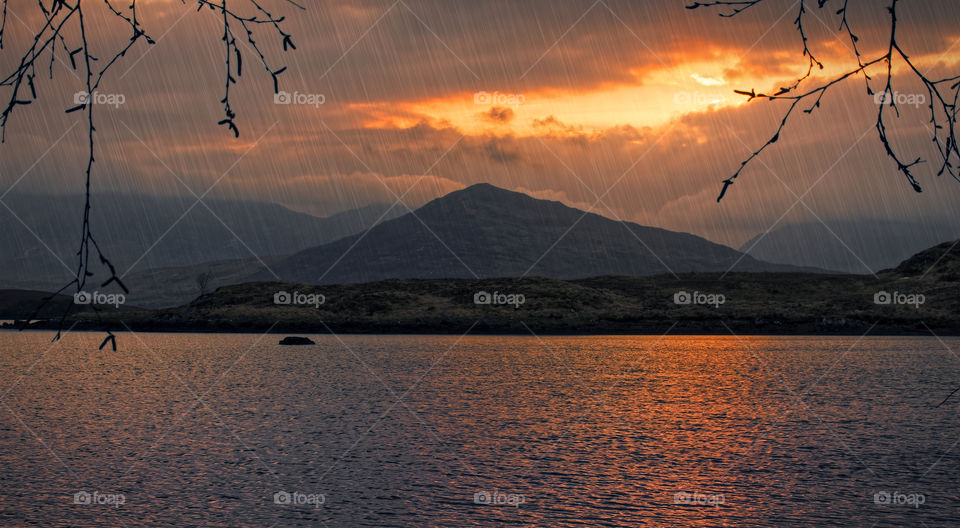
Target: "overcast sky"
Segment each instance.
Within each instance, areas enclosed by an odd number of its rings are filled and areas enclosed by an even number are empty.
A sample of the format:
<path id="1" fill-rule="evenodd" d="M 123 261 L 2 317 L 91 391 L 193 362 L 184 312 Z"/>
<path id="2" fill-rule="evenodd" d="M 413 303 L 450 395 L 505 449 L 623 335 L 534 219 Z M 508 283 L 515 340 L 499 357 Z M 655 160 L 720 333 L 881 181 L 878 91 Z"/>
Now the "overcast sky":
<path id="1" fill-rule="evenodd" d="M 255 36 L 273 68 L 289 67 L 280 77 L 280 89 L 295 95 L 293 104 L 276 104 L 271 81 L 248 44 L 241 42 L 245 71 L 232 91 L 241 138 L 216 125 L 222 117 L 224 51 L 219 16 L 178 0 L 139 0 L 138 15 L 156 45 L 137 44 L 112 71 L 99 92 L 123 95 L 123 105 L 96 107 L 98 151 L 94 190 L 173 194 L 203 194 L 275 201 L 297 210 L 322 215 L 375 202 L 393 203 L 400 194 L 411 207 L 472 183 L 487 182 L 610 216 L 697 234 L 735 246 L 773 225 L 807 220 L 872 217 L 943 222 L 958 217 L 960 185 L 929 164 L 916 170 L 925 192 L 916 195 L 883 152 L 873 125 L 878 108 L 860 76 L 835 86 L 812 115 L 797 114 L 780 140 L 747 169 L 719 205 L 715 201 L 723 179 L 772 134 L 788 103 L 744 100 L 733 89 L 770 90 L 791 83 L 808 68 L 794 23 L 799 1 L 770 0 L 734 18 L 720 18 L 716 9 L 686 10 L 683 1 L 569 0 L 480 1 L 472 0 L 303 1 L 305 12 L 283 1 L 264 1 L 267 10 L 288 16 L 283 23 L 298 49 L 282 53 L 279 36 L 268 26 L 257 26 Z M 83 85 L 61 51 L 53 66 L 54 80 L 38 75 L 39 101 L 12 113 L 0 155 L 0 188 L 26 192 L 65 192 L 82 190 L 86 140 L 82 112 L 64 114 Z M 960 71 L 960 27 L 954 2 L 900 2 L 901 45 L 933 77 Z M 811 2 L 803 22 L 816 57 L 825 64 L 808 85 L 855 66 L 849 39 L 839 29 L 838 0 L 821 9 Z M 13 68 L 42 19 L 34 2 L 11 2 L 0 61 L 5 74 Z M 854 2 L 848 17 L 867 57 L 882 54 L 890 32 L 884 1 Z M 932 156 L 926 106 L 903 105 L 901 118 L 890 124 L 895 145 L 909 159 Z M 101 58 L 108 58 L 129 36 L 129 28 L 94 2 L 90 36 Z M 895 62 L 895 91 L 906 96 L 926 94 Z M 874 86 L 879 90 L 884 77 L 875 69 Z M 233 0 L 230 5 L 243 13 L 245 1 Z"/>

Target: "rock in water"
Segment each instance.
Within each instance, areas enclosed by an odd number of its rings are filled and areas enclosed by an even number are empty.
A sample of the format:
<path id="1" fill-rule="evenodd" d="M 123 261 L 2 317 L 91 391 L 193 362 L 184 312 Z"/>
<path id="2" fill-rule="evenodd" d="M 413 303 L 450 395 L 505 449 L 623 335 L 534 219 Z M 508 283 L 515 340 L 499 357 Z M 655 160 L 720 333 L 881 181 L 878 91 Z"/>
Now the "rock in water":
<path id="1" fill-rule="evenodd" d="M 306 337 L 288 336 L 279 341 L 279 345 L 313 345 L 316 343 L 310 339 Z"/>

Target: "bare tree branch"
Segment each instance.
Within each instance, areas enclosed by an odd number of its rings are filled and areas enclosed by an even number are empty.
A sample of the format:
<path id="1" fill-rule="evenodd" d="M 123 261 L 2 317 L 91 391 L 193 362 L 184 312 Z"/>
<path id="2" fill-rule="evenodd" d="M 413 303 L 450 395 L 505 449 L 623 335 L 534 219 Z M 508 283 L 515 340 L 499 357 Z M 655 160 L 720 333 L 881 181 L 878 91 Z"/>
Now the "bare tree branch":
<path id="1" fill-rule="evenodd" d="M 785 100 L 792 101 L 773 136 L 743 161 L 733 175 L 725 179 L 717 201 L 722 200 L 730 187 L 746 167 L 768 147 L 778 141 L 794 111 L 801 101 L 813 101 L 803 112 L 809 114 L 819 107 L 824 96 L 831 87 L 853 76 L 863 74 L 868 94 L 880 103 L 876 119 L 876 131 L 887 155 L 916 192 L 921 192 L 922 188 L 913 171 L 915 166 L 925 161 L 918 156 L 910 162 L 894 148 L 888 135 L 886 119 L 891 112 L 897 117 L 901 116 L 893 90 L 894 73 L 893 60 L 903 61 L 911 75 L 922 83 L 928 94 L 932 141 L 936 146 L 939 158 L 937 176 L 948 174 L 960 182 L 960 151 L 956 131 L 958 107 L 957 103 L 960 96 L 960 75 L 938 79 L 933 79 L 921 71 L 902 48 L 897 38 L 897 9 L 899 0 L 891 0 L 886 8 L 890 21 L 889 41 L 884 54 L 865 61 L 860 46 L 860 39 L 851 27 L 848 16 L 848 0 L 835 12 L 840 18 L 839 29 L 847 34 L 857 61 L 856 67 L 833 77 L 810 89 L 797 93 L 801 84 L 810 78 L 815 65 L 822 70 L 823 66 L 810 49 L 803 23 L 809 1 L 801 0 L 798 14 L 794 23 L 800 35 L 803 47 L 803 56 L 809 58 L 808 70 L 791 85 L 783 87 L 773 94 L 759 93 L 754 90 L 735 90 L 736 94 L 745 95 L 748 99 Z M 721 17 L 732 17 L 766 0 L 696 2 L 685 7 L 692 9 L 707 7 L 732 8 L 732 11 L 720 12 Z M 871 87 L 868 68 L 882 63 L 886 64 L 886 80 L 882 91 L 878 95 Z M 830 0 L 817 0 L 819 10 Z"/>
<path id="2" fill-rule="evenodd" d="M 242 55 L 239 49 L 232 24 L 238 24 L 245 34 L 247 42 L 255 52 L 261 64 L 270 76 L 273 82 L 274 94 L 279 93 L 279 75 L 286 71 L 286 66 L 275 70 L 271 68 L 263 52 L 255 39 L 254 25 L 271 24 L 280 38 L 283 51 L 296 48 L 291 35 L 283 30 L 280 24 L 284 21 L 285 17 L 276 17 L 269 12 L 256 0 L 245 0 L 260 14 L 251 16 L 242 16 L 229 8 L 226 0 L 217 3 L 206 0 L 195 0 L 198 5 L 198 11 L 206 7 L 215 12 L 219 12 L 223 29 L 222 39 L 225 44 L 226 64 L 224 97 L 220 101 L 224 106 L 224 118 L 218 124 L 228 127 L 235 137 L 239 137 L 239 130 L 235 122 L 236 115 L 230 104 L 230 86 L 237 83 L 236 77 L 242 76 Z M 291 4 L 301 9 L 305 9 L 292 1 L 286 0 Z"/>
<path id="3" fill-rule="evenodd" d="M 48 76 L 52 79 L 58 42 L 73 69 L 82 72 L 86 96 L 67 109 L 65 113 L 84 112 L 87 131 L 87 159 L 84 171 L 85 196 L 75 277 L 56 293 L 61 293 L 73 286 L 78 293 L 84 290 L 89 278 L 93 276 L 91 256 L 95 256 L 99 263 L 109 271 L 109 276 L 99 287 L 115 284 L 125 292 L 130 292 L 118 275 L 115 267 L 100 247 L 93 233 L 91 223 L 91 194 L 93 170 L 96 159 L 95 139 L 94 102 L 95 93 L 113 66 L 141 40 L 151 45 L 156 43 L 143 28 L 137 14 L 137 0 L 132 0 L 126 11 L 119 9 L 109 0 L 103 0 L 106 9 L 132 31 L 129 39 L 109 60 L 102 62 L 95 56 L 87 34 L 88 21 L 85 15 L 93 0 L 53 0 L 49 8 L 40 0 L 36 3 L 45 20 L 42 27 L 34 33 L 32 43 L 19 59 L 19 64 L 0 81 L 0 86 L 10 88 L 10 96 L 0 115 L 0 143 L 5 142 L 8 122 L 15 109 L 32 104 L 39 96 L 35 80 L 37 64 L 45 54 L 49 54 Z M 234 35 L 234 23 L 244 30 L 246 39 L 271 77 L 275 94 L 279 91 L 278 77 L 286 68 L 273 69 L 268 65 L 266 57 L 254 38 L 254 26 L 266 24 L 272 26 L 280 38 L 283 51 L 295 48 L 291 35 L 282 29 L 283 17 L 275 17 L 256 0 L 235 0 L 251 8 L 257 14 L 246 17 L 228 8 L 227 1 L 196 0 L 198 12 L 205 7 L 221 14 L 224 30 L 222 38 L 226 46 L 226 87 L 223 100 L 225 117 L 219 124 L 227 126 L 237 138 L 239 133 L 229 99 L 230 87 L 242 73 L 242 55 Z M 2 0 L 2 18 L 0 22 L 0 50 L 4 49 L 4 32 L 7 14 L 7 0 Z M 72 49 L 68 44 L 67 28 L 79 32 L 79 45 Z M 100 349 L 109 344 L 116 350 L 115 336 L 108 330 Z M 26 321 L 27 326 L 52 297 L 42 303 Z M 61 318 L 60 330 L 72 310 L 69 304 Z M 300 9 L 305 9 L 291 0 L 286 2 Z M 99 320 L 99 310 L 94 304 L 94 309 Z M 53 340 L 62 337 L 59 330 Z"/>

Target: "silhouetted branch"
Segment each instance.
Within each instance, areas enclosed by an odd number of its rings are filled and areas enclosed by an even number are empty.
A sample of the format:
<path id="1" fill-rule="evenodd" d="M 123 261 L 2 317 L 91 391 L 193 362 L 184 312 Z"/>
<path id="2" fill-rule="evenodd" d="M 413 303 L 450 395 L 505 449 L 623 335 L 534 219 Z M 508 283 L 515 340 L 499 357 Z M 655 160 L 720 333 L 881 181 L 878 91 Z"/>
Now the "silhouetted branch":
<path id="1" fill-rule="evenodd" d="M 79 294 L 94 274 L 91 270 L 91 255 L 95 255 L 101 265 L 109 271 L 109 278 L 99 286 L 104 287 L 114 284 L 129 293 L 112 262 L 107 258 L 94 237 L 91 224 L 91 187 L 95 154 L 94 96 L 108 72 L 141 39 L 151 45 L 156 43 L 144 30 L 137 14 L 137 0 L 131 0 L 127 10 L 118 9 L 110 0 L 103 0 L 106 9 L 131 29 L 130 39 L 98 69 L 96 65 L 102 62 L 93 54 L 88 37 L 84 6 L 89 7 L 91 3 L 82 4 L 83 0 L 53 0 L 49 8 L 40 0 L 37 4 L 44 18 L 43 26 L 34 33 L 32 43 L 20 58 L 18 66 L 0 82 L 0 86 L 11 87 L 10 97 L 0 115 L 0 143 L 5 142 L 8 120 L 16 108 L 31 104 L 39 98 L 36 82 L 36 66 L 45 53 L 49 53 L 48 74 L 52 80 L 58 42 L 73 69 L 83 71 L 86 99 L 75 101 L 75 105 L 66 109 L 66 113 L 84 112 L 87 128 L 87 160 L 84 172 L 85 182 L 85 199 L 75 277 L 55 294 L 59 294 L 73 286 Z M 197 0 L 198 10 L 204 7 L 221 12 L 224 28 L 223 39 L 226 45 L 226 89 L 223 101 L 226 117 L 219 124 L 226 124 L 236 137 L 240 133 L 234 122 L 236 115 L 229 104 L 230 84 L 236 83 L 233 72 L 239 77 L 242 71 L 242 56 L 230 23 L 237 24 L 246 32 L 246 39 L 271 77 L 275 94 L 279 91 L 278 77 L 286 68 L 272 69 L 254 38 L 253 25 L 269 24 L 277 31 L 284 51 L 295 49 L 291 35 L 281 28 L 284 17 L 274 17 L 256 0 L 236 0 L 253 7 L 257 15 L 243 16 L 228 8 L 226 0 L 217 3 L 206 0 Z M 71 49 L 64 34 L 70 22 L 75 22 L 79 35 L 79 45 Z M 0 22 L 0 50 L 3 49 L 8 0 L 2 0 L 2 18 Z M 115 336 L 108 331 L 100 349 L 109 344 L 116 350 Z M 57 327 L 61 329 L 73 306 L 68 304 Z M 29 323 L 51 299 L 42 302 L 24 325 Z M 286 1 L 299 9 L 305 9 L 291 0 Z M 99 321 L 99 307 L 92 305 Z M 59 329 L 53 340 L 60 339 L 61 333 Z"/>
<path id="2" fill-rule="evenodd" d="M 7 14 L 7 8 L 6 1 L 4 1 L 2 7 L 2 14 L 0 14 L 0 50 L 4 49 L 3 48 L 3 38 L 6 24 Z"/>
<path id="3" fill-rule="evenodd" d="M 732 17 L 764 1 L 762 0 L 725 1 L 721 0 L 720 1 L 696 2 L 685 7 L 688 9 L 696 9 L 700 7 L 716 7 L 714 6 L 729 7 L 733 9 L 725 13 L 720 13 L 720 17 Z"/>
<path id="4" fill-rule="evenodd" d="M 886 117 L 890 109 L 898 118 L 900 114 L 893 90 L 893 62 L 896 57 L 903 62 L 911 73 L 924 85 L 929 97 L 930 122 L 933 126 L 932 141 L 936 146 L 940 159 L 937 177 L 946 173 L 960 182 L 960 152 L 956 130 L 958 108 L 957 103 L 960 96 L 960 75 L 935 80 L 920 71 L 901 47 L 897 39 L 897 6 L 900 0 L 892 0 L 886 9 L 890 18 L 889 42 L 883 55 L 865 61 L 859 46 L 860 39 L 852 29 L 848 17 L 848 0 L 835 13 L 840 16 L 839 29 L 845 32 L 850 39 L 857 62 L 857 67 L 834 77 L 813 88 L 800 93 L 795 93 L 803 82 L 811 77 L 815 65 L 822 70 L 824 65 L 812 54 L 803 24 L 808 2 L 800 0 L 798 16 L 794 21 L 803 43 L 803 56 L 808 58 L 808 70 L 789 86 L 781 87 L 773 95 L 754 91 L 735 90 L 736 94 L 745 95 L 748 99 L 787 100 L 791 103 L 773 136 L 741 163 L 735 173 L 724 181 L 717 201 L 722 200 L 728 189 L 748 165 L 768 147 L 778 141 L 795 109 L 801 101 L 809 100 L 813 103 L 802 111 L 809 114 L 819 107 L 828 89 L 854 75 L 863 74 L 867 88 L 867 93 L 879 102 L 875 128 L 886 153 L 916 192 L 921 192 L 922 188 L 913 173 L 913 168 L 924 161 L 919 157 L 907 162 L 893 147 L 888 135 Z M 690 9 L 720 6 L 734 7 L 733 11 L 719 14 L 725 17 L 731 17 L 766 0 L 751 0 L 739 2 L 697 2 L 686 7 Z M 878 95 L 872 90 L 868 68 L 885 62 L 887 75 L 883 90 Z M 817 0 L 817 7 L 822 9 L 829 0 Z"/>
<path id="5" fill-rule="evenodd" d="M 254 25 L 271 24 L 280 38 L 283 52 L 296 48 L 291 35 L 283 30 L 280 24 L 284 21 L 285 17 L 276 17 L 269 12 L 256 0 L 245 0 L 260 14 L 251 16 L 243 16 L 228 8 L 227 0 L 222 0 L 218 3 L 207 0 L 196 0 L 198 5 L 198 11 L 206 7 L 215 12 L 219 11 L 223 29 L 222 39 L 225 44 L 226 64 L 224 97 L 220 101 L 224 106 L 224 118 L 218 124 L 228 127 L 235 137 L 239 137 L 239 130 L 235 122 L 236 115 L 230 105 L 230 86 L 237 83 L 237 79 L 233 75 L 236 71 L 236 77 L 242 76 L 242 54 L 238 45 L 232 24 L 237 24 L 244 31 L 246 40 L 256 54 L 261 64 L 271 77 L 275 94 L 279 92 L 279 75 L 286 71 L 286 66 L 275 70 L 269 65 L 266 57 L 255 39 Z M 301 9 L 305 9 L 291 0 L 286 0 L 291 4 Z"/>

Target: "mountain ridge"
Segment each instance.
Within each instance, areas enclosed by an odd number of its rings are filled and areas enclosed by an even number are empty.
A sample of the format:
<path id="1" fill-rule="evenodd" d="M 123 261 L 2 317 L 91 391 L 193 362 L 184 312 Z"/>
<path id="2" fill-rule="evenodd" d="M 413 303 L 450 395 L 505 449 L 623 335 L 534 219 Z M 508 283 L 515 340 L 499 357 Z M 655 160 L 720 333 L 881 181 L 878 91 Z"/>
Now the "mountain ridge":
<path id="1" fill-rule="evenodd" d="M 191 196 L 156 196 L 118 193 L 93 194 L 92 223 L 100 247 L 121 273 L 132 276 L 153 269 L 190 267 L 233 260 L 261 259 L 292 254 L 299 250 L 335 240 L 364 230 L 386 213 L 385 218 L 391 218 L 388 204 L 374 204 L 324 217 L 319 217 L 292 210 L 280 204 L 265 201 L 207 198 L 201 203 Z M 39 195 L 28 193 L 11 193 L 6 200 L 11 210 L 0 207 L 0 246 L 6 249 L 0 256 L 0 287 L 36 289 L 57 288 L 71 279 L 75 261 L 77 228 L 83 203 L 83 195 Z"/>
<path id="2" fill-rule="evenodd" d="M 429 202 L 413 212 L 379 224 L 362 233 L 304 250 L 279 262 L 269 270 L 252 275 L 250 280 L 273 280 L 275 274 L 285 280 L 314 284 L 367 282 L 392 278 L 478 278 L 536 276 L 567 279 L 607 275 L 652 275 L 660 273 L 724 271 L 823 271 L 816 269 L 766 263 L 696 235 L 614 220 L 553 201 L 536 199 L 525 194 L 482 183 L 453 192 Z"/>

